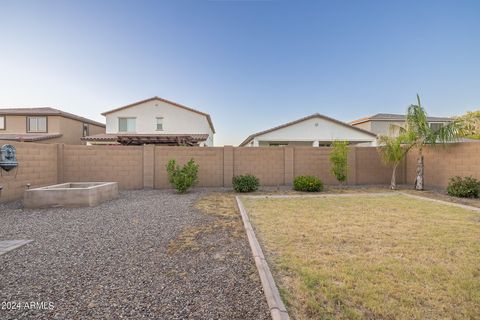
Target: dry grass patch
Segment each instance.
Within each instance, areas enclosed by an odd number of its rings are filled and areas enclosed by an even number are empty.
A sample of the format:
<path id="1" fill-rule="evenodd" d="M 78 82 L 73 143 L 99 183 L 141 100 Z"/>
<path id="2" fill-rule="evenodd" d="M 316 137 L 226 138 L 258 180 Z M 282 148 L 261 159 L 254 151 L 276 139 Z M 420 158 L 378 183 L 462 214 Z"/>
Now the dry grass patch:
<path id="1" fill-rule="evenodd" d="M 441 318 L 468 319 L 480 318 L 480 222 L 478 213 L 429 201 L 412 199 L 399 195 L 390 196 L 302 198 L 286 199 L 244 199 L 245 204 L 279 283 L 281 293 L 292 315 L 298 319 L 437 319 Z"/>
<path id="2" fill-rule="evenodd" d="M 223 193 L 212 193 L 199 199 L 195 205 L 196 208 L 203 213 L 214 216 L 215 218 L 212 222 L 204 225 L 188 227 L 181 232 L 175 239 L 171 241 L 168 247 L 168 252 L 172 254 L 179 251 L 183 251 L 187 250 L 192 251 L 197 251 L 201 248 L 199 240 L 203 236 L 214 232 L 220 229 L 227 230 L 235 238 L 244 236 L 244 232 L 242 222 L 239 215 L 236 210 L 235 202 L 235 198 L 233 194 Z"/>

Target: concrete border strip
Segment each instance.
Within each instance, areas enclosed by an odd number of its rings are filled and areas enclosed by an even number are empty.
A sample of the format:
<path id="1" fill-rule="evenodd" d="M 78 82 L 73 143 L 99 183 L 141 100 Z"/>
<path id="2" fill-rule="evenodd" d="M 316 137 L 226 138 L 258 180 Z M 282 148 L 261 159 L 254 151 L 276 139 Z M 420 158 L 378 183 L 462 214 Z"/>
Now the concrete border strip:
<path id="1" fill-rule="evenodd" d="M 246 195 L 241 197 L 247 198 L 258 199 L 265 198 L 265 199 L 269 198 L 273 199 L 292 198 L 304 198 L 339 197 L 346 197 L 359 196 L 363 197 L 376 196 L 389 196 L 398 195 L 398 192 L 377 192 L 375 193 L 342 193 L 334 194 L 336 193 L 328 194 L 303 194 L 281 195 Z"/>
<path id="2" fill-rule="evenodd" d="M 277 287 L 267 263 L 260 245 L 256 237 L 246 210 L 239 196 L 236 196 L 236 202 L 242 218 L 254 259 L 260 278 L 271 316 L 273 320 L 289 320 L 290 318 L 286 309 L 282 301 Z"/>
<path id="3" fill-rule="evenodd" d="M 398 194 L 417 199 L 430 201 L 447 205 L 461 208 L 472 211 L 480 212 L 480 208 L 468 205 L 461 204 L 447 201 L 443 200 L 435 199 L 419 195 L 415 195 L 407 193 L 402 192 L 398 192 Z"/>

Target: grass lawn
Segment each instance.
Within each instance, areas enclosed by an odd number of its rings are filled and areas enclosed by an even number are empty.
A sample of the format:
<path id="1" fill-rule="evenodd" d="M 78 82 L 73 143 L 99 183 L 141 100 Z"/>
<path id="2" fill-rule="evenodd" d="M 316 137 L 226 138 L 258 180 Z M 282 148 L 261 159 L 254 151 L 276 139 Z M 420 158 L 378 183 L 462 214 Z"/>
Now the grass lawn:
<path id="1" fill-rule="evenodd" d="M 401 195 L 370 196 L 274 199 L 243 199 L 289 312 L 295 319 L 476 319 L 480 318 L 480 213 L 424 200 L 417 200 Z"/>

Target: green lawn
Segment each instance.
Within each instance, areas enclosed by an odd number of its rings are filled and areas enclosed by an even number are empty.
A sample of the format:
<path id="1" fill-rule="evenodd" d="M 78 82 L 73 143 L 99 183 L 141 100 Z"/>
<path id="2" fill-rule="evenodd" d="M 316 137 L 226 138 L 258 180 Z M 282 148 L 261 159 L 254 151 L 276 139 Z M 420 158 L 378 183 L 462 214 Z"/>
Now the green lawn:
<path id="1" fill-rule="evenodd" d="M 452 319 L 480 319 L 480 213 L 424 200 L 418 200 L 399 195 L 386 196 L 372 196 L 272 199 L 244 199 L 245 204 L 290 314 L 297 319 Z"/>

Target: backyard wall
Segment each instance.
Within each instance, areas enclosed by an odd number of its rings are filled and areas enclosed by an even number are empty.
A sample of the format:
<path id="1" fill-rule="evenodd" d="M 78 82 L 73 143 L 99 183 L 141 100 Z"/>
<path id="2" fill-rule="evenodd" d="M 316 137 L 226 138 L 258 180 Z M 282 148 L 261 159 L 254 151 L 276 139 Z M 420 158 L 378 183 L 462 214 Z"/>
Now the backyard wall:
<path id="1" fill-rule="evenodd" d="M 423 153 L 424 157 L 424 177 L 426 186 L 443 188 L 447 186 L 449 178 L 455 176 L 472 176 L 480 180 L 480 142 L 470 142 L 464 143 L 449 144 L 444 146 L 438 145 L 434 147 L 424 149 Z M 418 156 L 418 151 L 414 151 L 407 154 L 406 169 L 406 183 L 413 184 L 416 176 L 416 168 Z"/>
<path id="2" fill-rule="evenodd" d="M 15 146 L 17 151 L 17 160 L 19 163 L 18 167 L 8 172 L 0 169 L 0 185 L 4 187 L 0 195 L 0 201 L 8 201 L 17 199 L 23 197 L 23 193 L 28 183 L 32 186 L 41 186 L 53 184 L 57 183 L 57 153 L 58 145 L 54 144 L 15 143 L 4 141 L 0 141 L 0 146 L 7 143 Z"/>
<path id="3" fill-rule="evenodd" d="M 233 176 L 248 173 L 256 175 L 264 186 L 291 185 L 295 176 L 302 175 L 313 175 L 319 177 L 327 184 L 337 184 L 335 177 L 331 174 L 329 156 L 332 148 L 296 147 L 273 147 L 241 148 L 228 146 L 222 147 L 165 147 L 149 145 L 143 146 L 87 146 L 56 144 L 12 143 L 17 149 L 18 168 L 0 176 L 0 185 L 4 185 L 0 201 L 7 201 L 22 198 L 27 184 L 36 187 L 65 182 L 86 181 L 117 181 L 121 189 L 169 188 L 165 167 L 169 159 L 175 159 L 182 165 L 192 158 L 199 164 L 199 187 L 230 187 Z M 427 186 L 438 187 L 445 187 L 450 177 L 455 175 L 480 177 L 480 143 L 469 143 L 453 144 L 446 147 L 425 148 L 425 182 Z M 384 166 L 381 162 L 376 147 L 350 147 L 349 161 L 348 185 L 377 184 L 389 184 L 391 177 L 391 168 Z M 416 152 L 411 152 L 399 168 L 397 174 L 397 183 L 413 183 L 416 165 Z"/>

